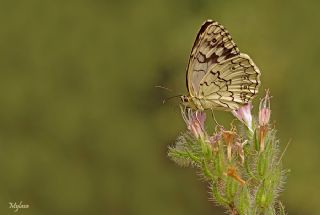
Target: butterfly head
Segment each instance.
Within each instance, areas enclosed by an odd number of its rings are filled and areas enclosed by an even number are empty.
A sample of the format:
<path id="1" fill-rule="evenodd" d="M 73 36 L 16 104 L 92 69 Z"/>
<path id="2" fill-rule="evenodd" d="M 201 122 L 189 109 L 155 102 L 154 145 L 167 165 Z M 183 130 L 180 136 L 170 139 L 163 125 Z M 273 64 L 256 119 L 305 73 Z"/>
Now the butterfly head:
<path id="1" fill-rule="evenodd" d="M 180 97 L 183 105 L 189 108 L 196 110 L 204 110 L 204 109 L 201 104 L 201 102 L 197 98 L 189 96 L 183 95 Z"/>
<path id="2" fill-rule="evenodd" d="M 180 96 L 180 97 L 183 104 L 188 104 L 190 102 L 190 98 L 188 97 L 189 96 L 184 95 Z"/>

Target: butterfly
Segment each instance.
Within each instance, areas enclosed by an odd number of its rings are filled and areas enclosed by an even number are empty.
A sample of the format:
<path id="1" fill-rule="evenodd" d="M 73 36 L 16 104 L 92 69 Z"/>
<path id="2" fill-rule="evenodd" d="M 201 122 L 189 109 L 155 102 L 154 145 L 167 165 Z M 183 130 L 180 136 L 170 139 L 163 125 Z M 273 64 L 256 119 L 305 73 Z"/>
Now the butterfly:
<path id="1" fill-rule="evenodd" d="M 260 71 L 248 55 L 240 52 L 227 30 L 217 22 L 207 19 L 201 27 L 196 38 L 191 52 L 186 75 L 186 81 L 189 94 L 185 96 L 181 96 L 181 100 L 186 107 L 197 110 L 213 109 L 216 110 L 230 111 L 235 110 L 250 102 L 258 92 L 258 88 L 260 84 Z"/>

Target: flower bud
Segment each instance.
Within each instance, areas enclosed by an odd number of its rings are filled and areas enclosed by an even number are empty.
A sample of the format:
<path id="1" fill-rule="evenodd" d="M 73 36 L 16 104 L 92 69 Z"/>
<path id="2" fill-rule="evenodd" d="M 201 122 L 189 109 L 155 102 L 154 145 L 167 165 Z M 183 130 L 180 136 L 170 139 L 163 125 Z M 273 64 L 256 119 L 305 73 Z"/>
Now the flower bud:
<path id="1" fill-rule="evenodd" d="M 236 132 L 232 131 L 223 131 L 222 136 L 224 140 L 224 141 L 227 145 L 227 156 L 229 161 L 231 161 L 232 151 L 232 145 L 234 142 L 234 140 L 236 136 Z"/>
<path id="2" fill-rule="evenodd" d="M 270 105 L 270 101 L 269 90 L 266 90 L 266 94 L 264 98 L 260 101 L 259 110 L 259 125 L 261 126 L 265 126 L 269 123 L 270 119 L 271 112 Z"/>
<path id="3" fill-rule="evenodd" d="M 182 116 L 186 124 L 189 131 L 198 139 L 204 140 L 206 135 L 204 127 L 204 123 L 206 118 L 206 116 L 205 112 L 199 111 L 195 111 L 195 112 L 190 109 L 186 109 L 181 108 Z"/>
<path id="4" fill-rule="evenodd" d="M 251 113 L 252 105 L 250 102 L 236 110 L 232 111 L 232 114 L 247 126 L 251 132 L 253 132 L 252 123 L 252 117 Z"/>
<path id="5" fill-rule="evenodd" d="M 235 167 L 232 166 L 228 168 L 227 171 L 227 176 L 231 177 L 238 181 L 241 185 L 244 185 L 246 183 L 240 176 L 237 171 Z"/>

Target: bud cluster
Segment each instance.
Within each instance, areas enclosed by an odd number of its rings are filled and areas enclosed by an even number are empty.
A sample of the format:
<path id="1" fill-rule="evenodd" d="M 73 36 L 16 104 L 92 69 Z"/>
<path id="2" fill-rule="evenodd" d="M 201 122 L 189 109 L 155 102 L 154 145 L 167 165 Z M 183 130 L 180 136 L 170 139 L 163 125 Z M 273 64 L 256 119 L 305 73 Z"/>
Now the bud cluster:
<path id="1" fill-rule="evenodd" d="M 269 91 L 266 91 L 266 96 L 261 100 L 259 109 L 258 120 L 255 122 L 251 113 L 252 107 L 250 103 L 233 112 L 234 116 L 245 126 L 247 132 L 238 132 L 238 128 L 232 125 L 230 130 L 218 125 L 211 136 L 205 128 L 206 116 L 205 112 L 191 110 L 181 108 L 183 118 L 186 123 L 188 130 L 180 135 L 174 146 L 169 147 L 168 155 L 177 163 L 183 166 L 192 166 L 200 170 L 201 176 L 209 183 L 210 187 L 211 198 L 219 205 L 225 207 L 228 213 L 233 215 L 270 214 L 285 214 L 284 209 L 280 201 L 277 200 L 278 195 L 282 188 L 287 171 L 282 169 L 279 154 L 279 141 L 275 138 L 276 130 L 270 126 L 270 115 L 271 115 Z"/>

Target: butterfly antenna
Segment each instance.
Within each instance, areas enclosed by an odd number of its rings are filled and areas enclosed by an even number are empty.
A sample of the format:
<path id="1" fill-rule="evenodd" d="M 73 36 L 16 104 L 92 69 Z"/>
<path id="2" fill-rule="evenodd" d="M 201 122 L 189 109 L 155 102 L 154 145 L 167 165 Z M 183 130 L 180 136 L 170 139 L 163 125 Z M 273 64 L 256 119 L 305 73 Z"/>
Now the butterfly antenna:
<path id="1" fill-rule="evenodd" d="M 181 95 L 177 95 L 163 99 L 163 104 L 164 104 L 169 100 L 175 98 L 183 96 Z"/>
<path id="2" fill-rule="evenodd" d="M 159 85 L 156 86 L 154 87 L 157 88 L 158 88 L 166 90 L 170 92 L 174 91 L 169 88 Z"/>
<path id="3" fill-rule="evenodd" d="M 171 89 L 160 85 L 156 85 L 155 88 L 158 88 L 166 90 L 170 92 L 173 92 L 173 90 L 171 90 Z M 182 96 L 180 95 L 177 95 L 163 99 L 163 104 L 164 104 L 169 100 L 173 98 L 180 97 Z"/>

